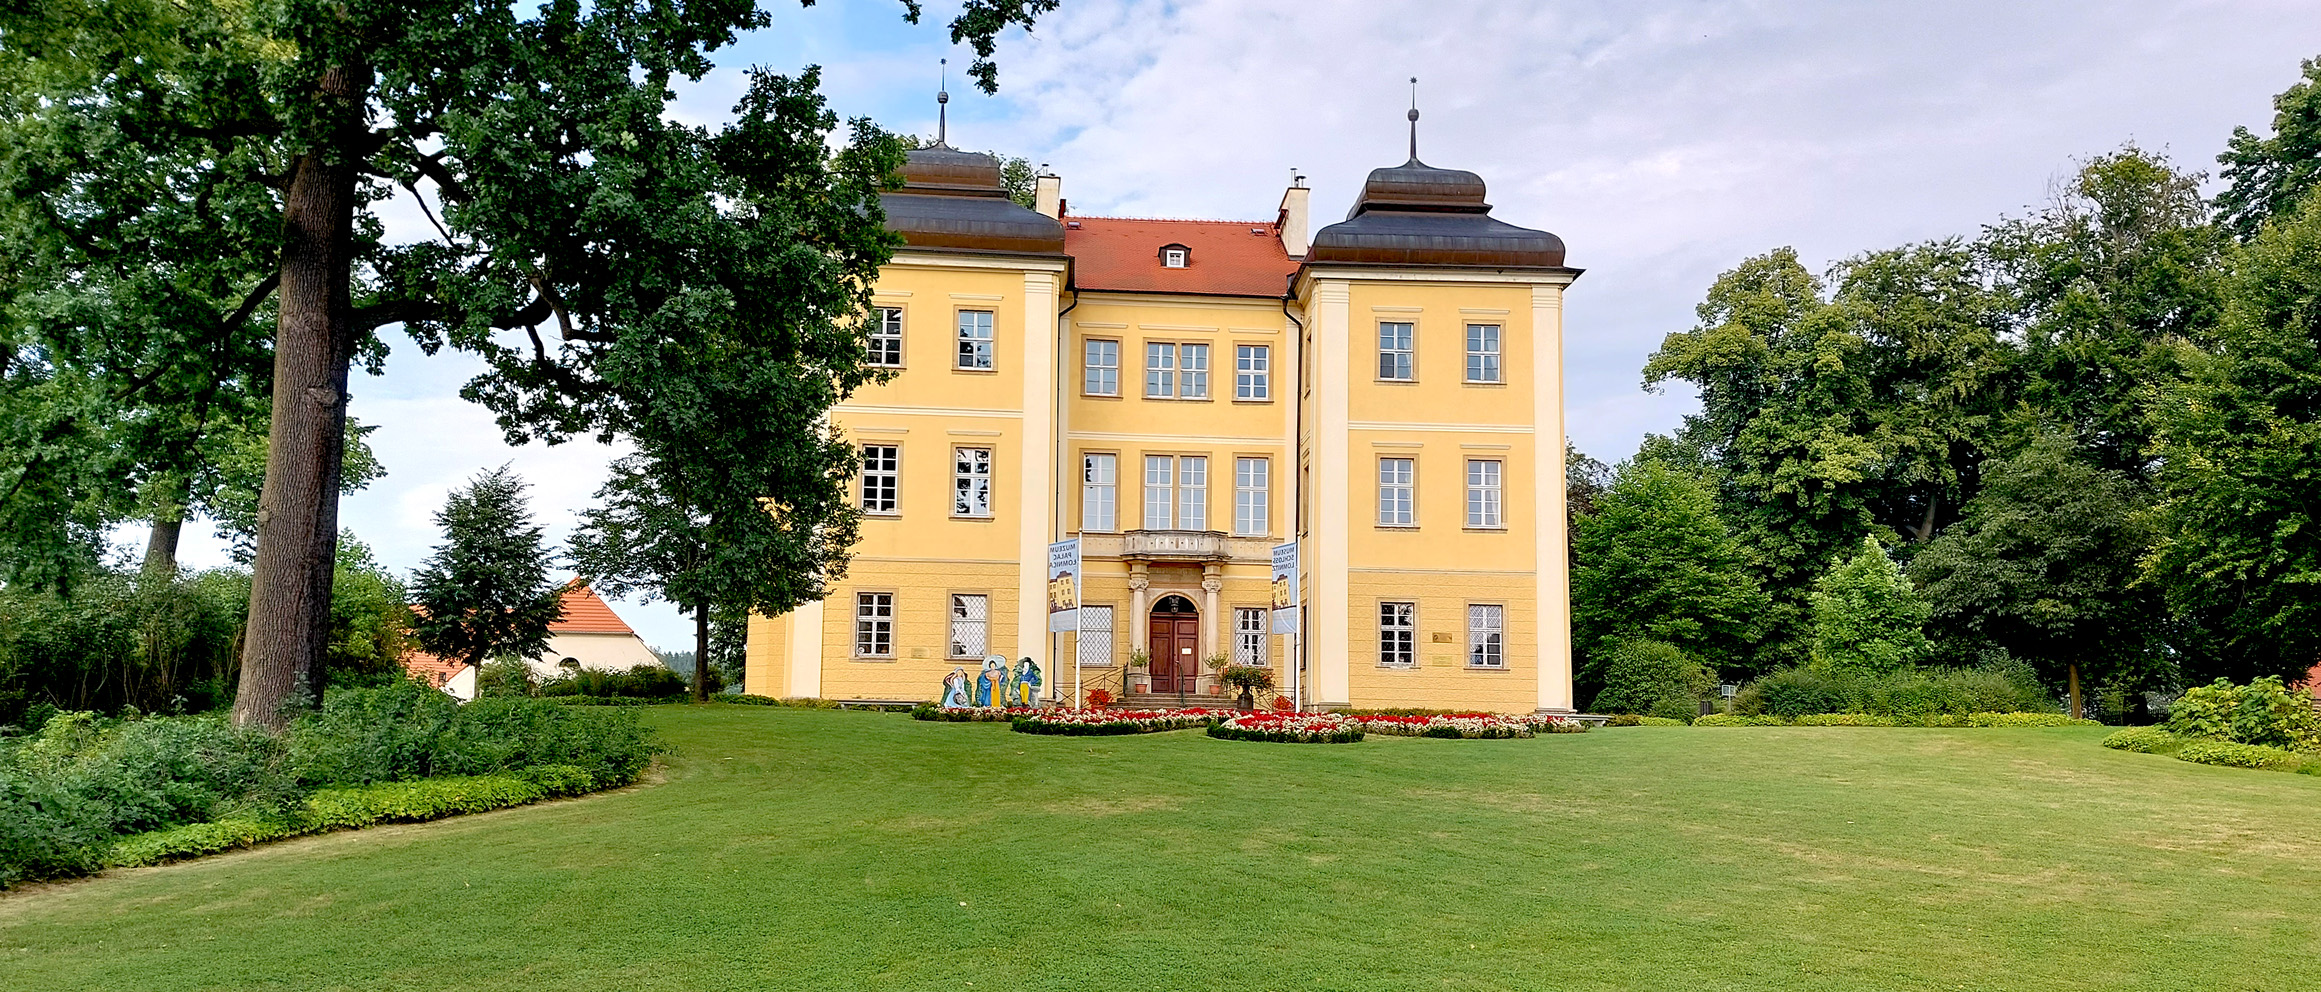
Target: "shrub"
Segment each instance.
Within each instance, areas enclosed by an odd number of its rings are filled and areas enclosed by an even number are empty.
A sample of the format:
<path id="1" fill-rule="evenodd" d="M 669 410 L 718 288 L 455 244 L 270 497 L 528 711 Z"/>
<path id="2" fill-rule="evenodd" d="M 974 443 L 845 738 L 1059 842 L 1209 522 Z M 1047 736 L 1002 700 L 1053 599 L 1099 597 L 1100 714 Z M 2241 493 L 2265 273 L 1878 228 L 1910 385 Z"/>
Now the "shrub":
<path id="1" fill-rule="evenodd" d="M 2060 713 L 2012 712 L 1980 712 L 1967 715 L 1964 725 L 1970 727 L 2041 727 L 2102 726 L 2101 721 L 2090 719 L 2075 719 Z"/>
<path id="2" fill-rule="evenodd" d="M 104 859 L 107 867 L 133 867 L 162 863 L 253 846 L 268 841 L 296 835 L 302 832 L 296 822 L 279 818 L 251 817 L 230 817 L 221 820 L 191 824 L 129 836 L 116 843 Z"/>
<path id="3" fill-rule="evenodd" d="M 2243 768 L 2277 767 L 2287 769 L 2297 767 L 2303 761 L 2297 753 L 2281 748 L 2214 740 L 2192 740 L 2183 744 L 2175 753 L 2177 759 L 2205 764 Z"/>
<path id="4" fill-rule="evenodd" d="M 1697 727 L 1740 727 L 1781 726 L 1786 725 L 1786 719 L 1776 716 L 1727 713 L 1702 715 L 1695 719 L 1691 725 Z"/>
<path id="5" fill-rule="evenodd" d="M 2105 737 L 2101 743 L 2103 747 L 2139 753 L 2164 754 L 2173 754 L 2186 743 L 2185 739 L 2161 727 L 2136 727 L 2120 730 Z"/>
<path id="6" fill-rule="evenodd" d="M 1872 538 L 1865 538 L 1862 549 L 1851 558 L 1836 564 L 1817 581 L 1811 596 L 1812 638 L 1810 646 L 1812 668 L 1861 675 L 1879 675 L 1909 668 L 1928 655 L 1931 645 L 1922 630 L 1932 611 L 1898 566 Z"/>
<path id="7" fill-rule="evenodd" d="M 1678 719 L 1689 718 L 1697 713 L 1699 700 L 1716 685 L 1714 678 L 1701 663 L 1673 645 L 1662 641 L 1638 639 L 1619 642 L 1612 647 L 1604 663 L 1604 688 L 1590 705 L 1597 712 L 1646 714 Z"/>
<path id="8" fill-rule="evenodd" d="M 1911 669 L 1874 677 L 1807 666 L 1778 670 L 1743 688 L 1734 700 L 1733 711 L 1746 715 L 1773 715 L 1791 718 L 1828 713 L 1856 713 L 1895 717 L 1900 723 L 1931 724 L 1944 715 L 1965 718 L 1974 713 L 2019 712 L 2053 713 L 2057 707 L 2026 666 L 2016 664 L 1976 669 Z"/>
<path id="9" fill-rule="evenodd" d="M 478 698 L 532 696 L 539 689 L 539 680 L 528 663 L 521 658 L 503 657 L 485 662 L 478 670 L 476 682 Z"/>
<path id="10" fill-rule="evenodd" d="M 540 699 L 487 698 L 462 706 L 423 684 L 407 680 L 386 687 L 332 691 L 319 711 L 302 718 L 289 733 L 292 768 L 300 781 L 311 784 L 362 784 L 446 775 L 478 775 L 544 764 L 578 766 L 606 786 L 631 782 L 660 750 L 633 712 L 617 708 L 571 707 Z"/>
<path id="11" fill-rule="evenodd" d="M 1857 679 L 1845 673 L 1812 669 L 1800 666 L 1775 671 L 1743 688 L 1735 698 L 1734 710 L 1741 715 L 1765 715 L 1793 717 L 1816 713 L 1845 712 L 1854 706 Z"/>
<path id="12" fill-rule="evenodd" d="M 1822 714 L 1807 714 L 1795 718 L 1790 722 L 1796 726 L 1848 727 L 1893 727 L 1897 725 L 1893 717 L 1873 714 L 1853 713 L 1826 713 Z"/>
<path id="13" fill-rule="evenodd" d="M 2278 677 L 2266 675 L 2242 687 L 2221 678 L 2208 686 L 2190 688 L 2171 710 L 2166 727 L 2177 735 L 2251 745 L 2321 752 L 2321 718 L 2313 711 L 2310 697 L 2287 689 Z"/>
<path id="14" fill-rule="evenodd" d="M 684 678 L 668 668 L 657 665 L 637 665 L 626 671 L 607 671 L 583 668 L 572 674 L 541 685 L 541 695 L 566 694 L 593 697 L 632 697 L 650 699 L 674 699 L 688 694 L 689 686 Z"/>
<path id="15" fill-rule="evenodd" d="M 539 786 L 514 775 L 452 776 L 448 777 L 320 790 L 312 795 L 298 824 L 303 832 L 359 828 L 382 823 L 417 822 L 535 802 L 549 794 Z"/>

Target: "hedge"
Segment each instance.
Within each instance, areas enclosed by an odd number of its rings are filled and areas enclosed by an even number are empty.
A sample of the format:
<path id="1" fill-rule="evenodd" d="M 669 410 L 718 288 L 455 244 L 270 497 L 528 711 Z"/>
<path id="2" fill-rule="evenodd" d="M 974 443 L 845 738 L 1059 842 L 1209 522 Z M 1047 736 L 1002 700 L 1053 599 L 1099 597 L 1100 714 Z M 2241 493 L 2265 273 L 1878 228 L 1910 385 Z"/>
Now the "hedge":
<path id="1" fill-rule="evenodd" d="M 2099 720 L 2075 720 L 2063 714 L 2017 712 L 2013 713 L 1976 713 L 1960 716 L 1953 714 L 1938 714 L 1915 719 L 1855 713 L 1811 714 L 1791 718 L 1769 715 L 1712 714 L 1697 718 L 1692 725 L 1712 727 L 1817 726 L 1947 728 L 2043 727 L 2101 726 Z"/>

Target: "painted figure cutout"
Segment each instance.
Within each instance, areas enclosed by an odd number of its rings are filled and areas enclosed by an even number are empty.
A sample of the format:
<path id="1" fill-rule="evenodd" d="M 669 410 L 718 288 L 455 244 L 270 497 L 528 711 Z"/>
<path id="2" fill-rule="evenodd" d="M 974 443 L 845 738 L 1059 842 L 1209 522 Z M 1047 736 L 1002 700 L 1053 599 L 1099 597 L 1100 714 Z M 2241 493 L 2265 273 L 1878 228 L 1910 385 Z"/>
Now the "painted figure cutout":
<path id="1" fill-rule="evenodd" d="M 1026 657 L 1021 659 L 1015 672 L 1009 698 L 1012 705 L 1027 707 L 1031 706 L 1043 681 L 1039 668 L 1030 658 Z"/>
<path id="2" fill-rule="evenodd" d="M 942 707 L 948 709 L 968 708 L 969 703 L 967 686 L 968 680 L 962 668 L 954 668 L 953 672 L 946 675 L 943 680 Z"/>
<path id="3" fill-rule="evenodd" d="M 975 706 L 980 707 L 988 707 L 993 705 L 994 696 L 1004 692 L 1004 686 L 1000 684 L 1005 678 L 1004 669 L 994 664 L 992 660 L 986 659 L 983 667 L 976 677 L 975 688 Z"/>

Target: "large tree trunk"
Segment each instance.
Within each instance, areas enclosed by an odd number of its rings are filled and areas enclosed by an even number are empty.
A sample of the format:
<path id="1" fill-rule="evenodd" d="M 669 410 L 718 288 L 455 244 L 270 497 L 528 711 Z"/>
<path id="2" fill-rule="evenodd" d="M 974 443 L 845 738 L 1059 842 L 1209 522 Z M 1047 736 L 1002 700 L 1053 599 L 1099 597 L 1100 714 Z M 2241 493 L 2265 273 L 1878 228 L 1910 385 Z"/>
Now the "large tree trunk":
<path id="1" fill-rule="evenodd" d="M 280 727 L 285 720 L 284 706 L 299 687 L 319 692 L 318 662 L 327 646 L 349 366 L 355 338 L 351 305 L 352 223 L 356 206 L 356 143 L 363 130 L 362 105 L 372 78 L 367 66 L 325 68 L 316 88 L 316 109 L 336 123 L 330 141 L 296 160 L 285 200 L 279 319 L 266 472 L 260 498 L 251 596 L 239 687 L 232 714 L 236 724 Z"/>
<path id="2" fill-rule="evenodd" d="M 706 703 L 708 696 L 706 681 L 709 672 L 710 624 L 709 608 L 705 603 L 695 606 L 696 632 L 695 670 L 692 688 L 693 702 Z"/>
<path id="3" fill-rule="evenodd" d="M 174 577 L 178 569 L 178 550 L 183 521 L 183 507 L 171 506 L 155 512 L 143 565 L 146 574 L 165 579 Z"/>

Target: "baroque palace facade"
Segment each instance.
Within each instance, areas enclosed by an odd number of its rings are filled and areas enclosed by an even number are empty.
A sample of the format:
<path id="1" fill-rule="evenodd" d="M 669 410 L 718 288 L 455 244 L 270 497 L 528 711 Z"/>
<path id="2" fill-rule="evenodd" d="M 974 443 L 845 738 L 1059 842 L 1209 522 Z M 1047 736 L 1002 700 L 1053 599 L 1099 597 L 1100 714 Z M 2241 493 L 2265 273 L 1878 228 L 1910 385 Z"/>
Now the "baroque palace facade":
<path id="1" fill-rule="evenodd" d="M 1308 235 L 1307 188 L 1294 184 L 1265 221 L 1186 221 L 1072 216 L 1053 176 L 1040 177 L 1035 211 L 1008 199 L 994 158 L 938 146 L 910 152 L 902 188 L 883 196 L 888 224 L 907 241 L 877 280 L 870 357 L 898 374 L 849 398 L 832 415 L 863 453 L 856 493 L 865 516 L 850 570 L 823 601 L 750 623 L 746 691 L 770 696 L 934 700 L 954 670 L 973 677 L 988 655 L 1036 659 L 1044 698 L 1070 700 L 1075 685 L 1131 694 L 1209 696 L 1215 658 L 1270 666 L 1307 708 L 1409 707 L 1569 712 L 1571 701 L 1561 361 L 1563 290 L 1577 277 L 1557 236 L 1493 220 L 1478 175 L 1422 165 L 1373 170 L 1346 220 Z M 1047 633 L 1048 544 L 1079 536 L 1084 554 L 1083 633 Z M 1267 633 L 1272 546 L 1301 541 L 1301 638 Z"/>

